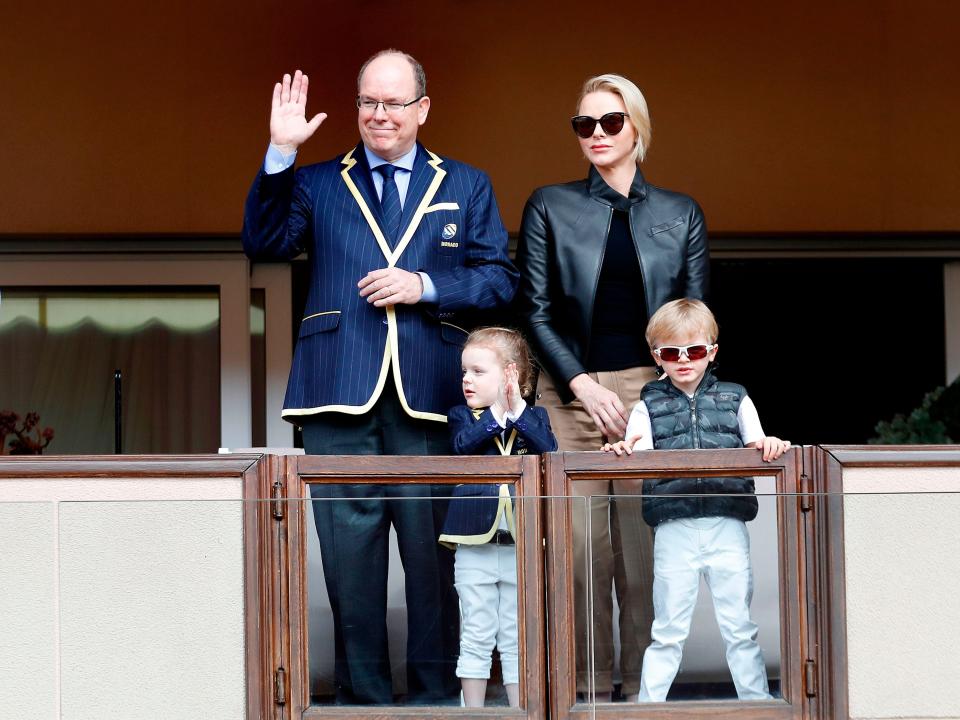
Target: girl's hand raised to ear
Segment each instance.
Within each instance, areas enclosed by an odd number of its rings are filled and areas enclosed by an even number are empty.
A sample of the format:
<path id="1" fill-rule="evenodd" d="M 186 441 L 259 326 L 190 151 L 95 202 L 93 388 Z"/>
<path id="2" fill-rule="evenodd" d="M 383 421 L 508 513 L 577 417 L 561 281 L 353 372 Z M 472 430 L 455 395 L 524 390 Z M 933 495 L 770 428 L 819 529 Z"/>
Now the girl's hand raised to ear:
<path id="1" fill-rule="evenodd" d="M 525 402 L 522 397 L 519 385 L 519 374 L 516 363 L 509 363 L 505 369 L 505 381 L 502 390 L 503 402 L 502 407 L 505 412 L 509 411 L 515 417 L 520 415 L 525 407 Z"/>

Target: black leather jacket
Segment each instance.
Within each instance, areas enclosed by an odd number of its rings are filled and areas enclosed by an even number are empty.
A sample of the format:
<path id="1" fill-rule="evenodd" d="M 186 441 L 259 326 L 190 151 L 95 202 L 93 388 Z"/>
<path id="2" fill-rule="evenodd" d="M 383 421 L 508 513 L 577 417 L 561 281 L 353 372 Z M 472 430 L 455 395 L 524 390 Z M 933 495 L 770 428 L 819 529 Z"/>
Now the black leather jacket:
<path id="1" fill-rule="evenodd" d="M 532 194 L 524 209 L 516 263 L 521 276 L 518 298 L 520 314 L 540 364 L 553 379 L 564 403 L 575 399 L 567 384 L 573 377 L 588 370 L 583 364 L 588 355 L 595 295 L 613 211 L 612 191 L 592 165 L 587 179 L 539 188 Z M 691 197 L 647 184 L 638 168 L 630 193 L 629 206 L 630 228 L 640 263 L 647 307 L 651 314 L 666 302 L 683 297 L 706 299 L 709 282 L 709 256 L 703 211 Z"/>

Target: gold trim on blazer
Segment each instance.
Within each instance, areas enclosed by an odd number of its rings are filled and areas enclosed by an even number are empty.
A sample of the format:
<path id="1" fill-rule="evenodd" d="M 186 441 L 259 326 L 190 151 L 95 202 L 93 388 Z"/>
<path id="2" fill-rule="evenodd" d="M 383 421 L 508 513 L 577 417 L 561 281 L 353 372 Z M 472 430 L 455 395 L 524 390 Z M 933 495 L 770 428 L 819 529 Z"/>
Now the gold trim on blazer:
<path id="1" fill-rule="evenodd" d="M 341 311 L 337 310 L 338 311 L 327 311 L 315 313 L 307 316 L 303 317 L 301 322 L 317 317 L 332 314 L 341 314 Z"/>
<path id="2" fill-rule="evenodd" d="M 361 415 L 369 411 L 379 398 L 384 388 L 387 374 L 389 367 L 390 351 L 388 346 L 384 356 L 376 386 L 369 400 L 361 406 L 339 405 L 328 405 L 311 408 L 283 409 L 280 417 L 310 415 L 325 412 L 341 412 L 346 414 Z"/>
<path id="3" fill-rule="evenodd" d="M 425 149 L 431 159 L 426 163 L 435 170 L 435 175 L 411 219 L 410 223 L 407 228 L 392 255 L 387 255 L 389 267 L 393 267 L 400 256 L 410 242 L 420 223 L 426 210 L 436 193 L 443 179 L 447 173 L 438 166 L 442 163 L 442 158 Z M 407 401 L 403 387 L 399 364 L 398 331 L 396 317 L 396 310 L 394 306 L 387 306 L 388 340 L 390 345 L 393 375 L 401 405 L 407 414 L 414 418 L 437 421 L 447 423 L 446 415 L 415 410 L 411 408 Z"/>
<path id="4" fill-rule="evenodd" d="M 496 445 L 502 456 L 510 456 L 512 448 L 518 432 L 513 428 L 507 440 L 506 445 L 502 444 L 500 436 L 495 436 L 494 439 Z"/>
<path id="5" fill-rule="evenodd" d="M 443 210 L 459 210 L 460 208 L 458 203 L 454 202 L 443 202 L 427 207 L 424 211 L 425 214 Z"/>
<path id="6" fill-rule="evenodd" d="M 446 325 L 454 328 L 462 332 L 466 335 L 469 335 L 469 331 L 455 324 L 445 321 L 441 321 L 440 325 Z"/>
<path id="7" fill-rule="evenodd" d="M 349 174 L 350 170 L 359 162 L 352 157 L 354 150 L 352 149 L 346 154 L 341 162 L 346 167 L 340 172 L 345 184 L 359 207 L 371 230 L 384 256 L 389 259 L 391 255 L 391 251 L 383 233 L 370 210 Z M 392 262 L 387 266 L 392 267 Z"/>
<path id="8" fill-rule="evenodd" d="M 456 544 L 475 545 L 487 544 L 499 527 L 502 514 L 506 514 L 506 521 L 509 532 L 516 542 L 516 523 L 508 484 L 501 484 L 498 491 L 499 499 L 498 509 L 492 526 L 489 531 L 481 535 L 457 535 L 441 534 L 437 541 L 452 549 Z"/>
<path id="9" fill-rule="evenodd" d="M 409 225 L 399 241 L 396 248 L 391 250 L 385 236 L 350 175 L 350 171 L 355 167 L 358 161 L 352 157 L 354 149 L 347 153 L 341 162 L 345 167 L 341 172 L 341 176 L 371 229 L 384 256 L 388 261 L 388 267 L 394 267 L 396 263 L 418 228 L 423 216 L 428 210 L 432 200 L 447 172 L 438 166 L 443 162 L 441 158 L 424 148 L 430 159 L 427 164 L 434 169 L 435 175 L 410 221 Z M 433 209 L 439 209 L 443 206 L 452 205 L 459 209 L 458 203 L 440 203 Z"/>
<path id="10" fill-rule="evenodd" d="M 391 251 L 381 229 L 350 175 L 350 171 L 355 167 L 358 161 L 352 157 L 354 150 L 350 150 L 341 161 L 344 167 L 340 174 L 345 184 L 364 216 L 390 268 L 394 267 L 413 236 L 446 174 L 439 166 L 443 162 L 441 158 L 424 148 L 430 159 L 427 164 L 434 169 L 435 175 L 419 204 L 396 248 Z M 282 410 L 282 417 L 314 414 L 322 412 L 333 411 L 360 415 L 370 410 L 382 392 L 388 368 L 392 365 L 395 384 L 402 407 L 410 417 L 447 423 L 446 415 L 415 410 L 410 407 L 405 395 L 399 369 L 398 334 L 395 306 L 386 306 L 388 337 L 385 345 L 381 370 L 376 387 L 370 399 L 363 406 L 330 405 L 314 408 L 286 409 Z"/>

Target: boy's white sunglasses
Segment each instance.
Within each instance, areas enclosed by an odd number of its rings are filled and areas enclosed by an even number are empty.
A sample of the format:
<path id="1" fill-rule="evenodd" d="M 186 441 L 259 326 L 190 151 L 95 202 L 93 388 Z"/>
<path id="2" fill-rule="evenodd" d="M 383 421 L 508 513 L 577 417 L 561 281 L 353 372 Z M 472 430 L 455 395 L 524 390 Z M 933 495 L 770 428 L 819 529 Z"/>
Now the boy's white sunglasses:
<path id="1" fill-rule="evenodd" d="M 663 361 L 672 362 L 677 362 L 682 354 L 692 361 L 699 360 L 707 357 L 708 354 L 718 346 L 715 344 L 695 344 L 684 346 L 662 346 L 653 350 L 653 353 Z"/>

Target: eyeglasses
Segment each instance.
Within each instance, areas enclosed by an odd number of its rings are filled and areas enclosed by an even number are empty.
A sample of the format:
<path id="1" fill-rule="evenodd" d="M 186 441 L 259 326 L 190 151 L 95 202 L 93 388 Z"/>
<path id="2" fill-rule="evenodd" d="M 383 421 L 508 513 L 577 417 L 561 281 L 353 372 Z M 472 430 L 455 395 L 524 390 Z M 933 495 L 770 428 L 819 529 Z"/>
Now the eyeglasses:
<path id="1" fill-rule="evenodd" d="M 715 344 L 694 344 L 696 345 L 678 346 L 662 346 L 653 350 L 653 351 L 661 360 L 669 362 L 675 362 L 679 361 L 681 354 L 685 356 L 691 361 L 700 360 L 706 358 L 709 353 L 718 346 Z"/>
<path id="2" fill-rule="evenodd" d="M 608 135 L 616 135 L 623 129 L 626 117 L 630 116 L 624 112 L 609 112 L 600 117 L 599 119 L 584 115 L 576 116 L 571 119 L 572 126 L 576 134 L 580 137 L 586 139 L 593 135 L 596 125 L 599 123 L 603 131 Z"/>
<path id="3" fill-rule="evenodd" d="M 376 100 L 362 96 L 357 96 L 356 102 L 358 108 L 375 114 L 378 105 L 382 105 L 385 112 L 390 113 L 399 113 L 407 107 L 421 100 L 424 96 L 422 95 L 406 103 L 401 102 Z"/>

